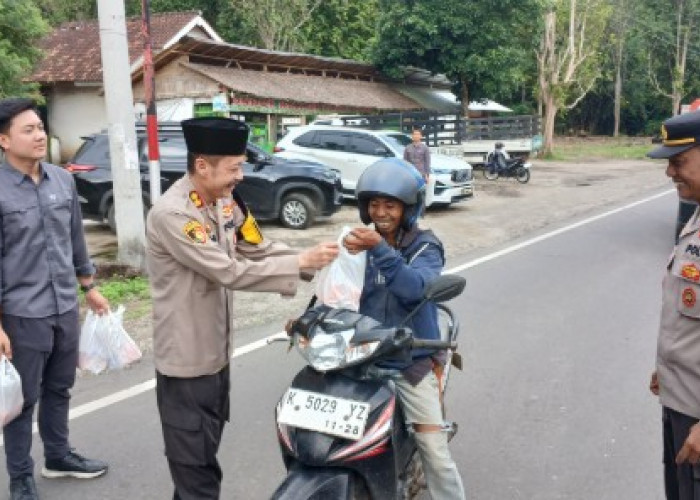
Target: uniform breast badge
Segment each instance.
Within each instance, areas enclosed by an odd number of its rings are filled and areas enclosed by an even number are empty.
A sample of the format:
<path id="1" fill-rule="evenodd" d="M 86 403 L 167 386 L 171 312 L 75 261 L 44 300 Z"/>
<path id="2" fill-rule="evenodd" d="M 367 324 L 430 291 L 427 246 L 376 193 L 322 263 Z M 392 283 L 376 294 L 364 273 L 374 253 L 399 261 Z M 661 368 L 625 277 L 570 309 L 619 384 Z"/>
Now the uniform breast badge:
<path id="1" fill-rule="evenodd" d="M 686 279 L 696 282 L 700 281 L 700 270 L 693 264 L 687 264 L 682 267 L 681 272 L 681 276 Z"/>
<path id="2" fill-rule="evenodd" d="M 691 288 L 685 288 L 682 293 L 682 297 L 681 298 L 683 303 L 685 307 L 692 308 L 696 303 L 696 292 Z"/>

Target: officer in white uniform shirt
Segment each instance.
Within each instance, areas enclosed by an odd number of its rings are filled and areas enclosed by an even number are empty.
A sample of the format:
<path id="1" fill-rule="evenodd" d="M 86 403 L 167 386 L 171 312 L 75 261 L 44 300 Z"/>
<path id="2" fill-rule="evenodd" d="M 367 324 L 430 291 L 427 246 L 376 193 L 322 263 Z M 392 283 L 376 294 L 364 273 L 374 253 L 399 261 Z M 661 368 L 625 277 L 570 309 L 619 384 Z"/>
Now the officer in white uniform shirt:
<path id="1" fill-rule="evenodd" d="M 665 485 L 667 499 L 700 500 L 700 380 L 700 217 L 698 209 L 682 231 L 668 265 L 668 271 L 663 282 L 662 311 L 658 343 L 656 371 L 651 375 L 650 390 L 659 397 L 662 407 Z M 662 127 L 663 145 L 648 153 L 649 158 L 668 158 L 666 173 L 675 183 L 680 197 L 700 202 L 700 112 L 693 112 L 666 120 Z"/>

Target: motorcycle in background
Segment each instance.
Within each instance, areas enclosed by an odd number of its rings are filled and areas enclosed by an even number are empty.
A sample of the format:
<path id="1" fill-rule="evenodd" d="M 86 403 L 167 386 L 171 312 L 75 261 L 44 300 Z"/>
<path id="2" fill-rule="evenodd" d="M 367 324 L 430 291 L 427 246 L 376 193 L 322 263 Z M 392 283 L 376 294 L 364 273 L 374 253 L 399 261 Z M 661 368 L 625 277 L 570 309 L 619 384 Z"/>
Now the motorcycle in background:
<path id="1" fill-rule="evenodd" d="M 489 180 L 495 180 L 501 177 L 514 177 L 519 183 L 527 183 L 530 179 L 530 174 L 531 164 L 522 158 L 513 158 L 511 159 L 504 160 L 505 165 L 499 166 L 498 164 L 492 165 L 487 163 L 484 168 L 484 177 Z"/>
<path id="2" fill-rule="evenodd" d="M 443 275 L 429 286 L 422 301 L 398 327 L 386 327 L 371 318 L 346 309 L 333 309 L 323 306 L 309 309 L 291 325 L 291 340 L 308 365 L 297 374 L 277 405 L 275 413 L 279 444 L 288 475 L 272 496 L 273 500 L 383 500 L 416 498 L 424 486 L 424 478 L 412 430 L 407 429 L 392 381 L 372 375 L 371 368 L 383 360 L 410 359 L 411 348 L 446 350 L 447 357 L 441 390 L 446 390 L 451 364 L 461 368 L 461 360 L 456 351 L 459 325 L 451 310 L 442 303 L 459 295 L 465 287 L 465 278 L 453 275 Z M 404 325 L 428 301 L 438 303 L 442 339 L 430 340 L 414 338 L 411 330 Z M 444 422 L 444 429 L 451 438 L 456 432 L 456 424 Z"/>

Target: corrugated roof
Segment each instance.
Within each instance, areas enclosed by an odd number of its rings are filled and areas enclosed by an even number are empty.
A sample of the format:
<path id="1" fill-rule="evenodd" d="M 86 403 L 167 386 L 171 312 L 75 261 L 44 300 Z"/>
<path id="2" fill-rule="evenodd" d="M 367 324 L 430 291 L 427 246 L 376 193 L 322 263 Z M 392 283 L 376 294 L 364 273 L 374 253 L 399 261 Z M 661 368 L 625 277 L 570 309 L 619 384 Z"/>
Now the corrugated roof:
<path id="1" fill-rule="evenodd" d="M 344 107 L 384 110 L 405 110 L 422 109 L 422 106 L 412 99 L 394 90 L 386 83 L 275 72 L 264 72 L 227 67 L 190 63 L 181 63 L 186 67 L 220 83 L 236 92 L 261 98 L 274 99 L 303 103 L 313 103 Z"/>
<path id="2" fill-rule="evenodd" d="M 162 66 L 183 55 L 187 55 L 191 62 L 249 69 L 276 71 L 287 71 L 312 75 L 323 75 L 331 77 L 352 78 L 387 81 L 391 81 L 373 65 L 363 62 L 345 59 L 318 56 L 309 54 L 276 51 L 197 38 L 190 36 L 184 36 L 174 45 L 157 56 L 155 63 L 157 67 Z M 432 74 L 426 70 L 405 66 L 403 82 L 431 86 L 450 89 L 452 83 L 442 74 Z M 139 71 L 133 76 L 137 81 L 140 77 Z"/>
<path id="3" fill-rule="evenodd" d="M 88 21 L 68 22 L 57 27 L 40 42 L 40 47 L 44 52 L 44 57 L 39 63 L 28 80 L 43 83 L 66 82 L 102 82 L 102 69 L 99 30 L 99 24 L 97 20 Z M 153 51 L 161 49 L 187 25 L 199 16 L 198 11 L 187 11 L 155 14 L 151 15 L 151 27 Z M 141 17 L 127 18 L 127 36 L 129 44 L 129 58 L 131 65 L 142 56 L 143 49 L 143 40 L 141 34 Z"/>
<path id="4" fill-rule="evenodd" d="M 291 68 L 298 70 L 333 73 L 339 72 L 368 79 L 381 76 L 374 66 L 367 63 L 351 60 L 336 58 L 316 56 L 311 54 L 284 52 L 208 40 L 188 36 L 184 36 L 174 48 L 173 56 L 185 54 L 194 59 L 205 64 L 212 63 L 233 66 L 241 65 L 246 69 L 261 69 L 265 67 L 277 70 Z"/>

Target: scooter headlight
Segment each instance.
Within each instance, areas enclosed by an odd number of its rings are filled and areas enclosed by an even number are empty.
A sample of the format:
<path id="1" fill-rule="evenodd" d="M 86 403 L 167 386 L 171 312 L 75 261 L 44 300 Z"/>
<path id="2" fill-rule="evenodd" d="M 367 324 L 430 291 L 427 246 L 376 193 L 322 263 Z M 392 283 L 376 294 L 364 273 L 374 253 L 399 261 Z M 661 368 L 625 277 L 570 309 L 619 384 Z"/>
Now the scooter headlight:
<path id="1" fill-rule="evenodd" d="M 354 333 L 353 329 L 340 332 L 317 334 L 310 340 L 299 334 L 295 335 L 295 344 L 302 357 L 317 371 L 326 371 L 340 369 L 360 362 L 373 355 L 381 341 L 372 341 L 356 343 L 351 342 Z"/>

